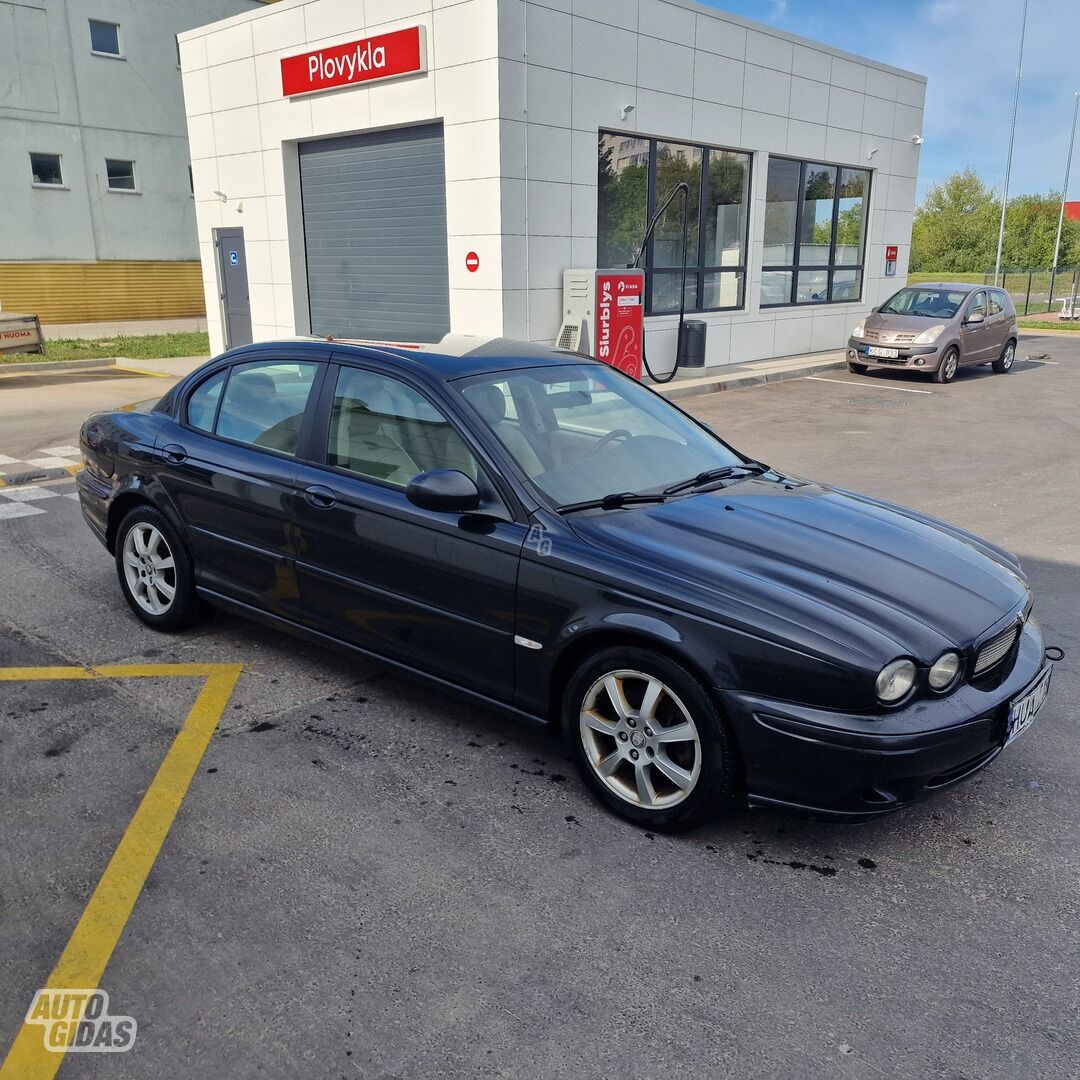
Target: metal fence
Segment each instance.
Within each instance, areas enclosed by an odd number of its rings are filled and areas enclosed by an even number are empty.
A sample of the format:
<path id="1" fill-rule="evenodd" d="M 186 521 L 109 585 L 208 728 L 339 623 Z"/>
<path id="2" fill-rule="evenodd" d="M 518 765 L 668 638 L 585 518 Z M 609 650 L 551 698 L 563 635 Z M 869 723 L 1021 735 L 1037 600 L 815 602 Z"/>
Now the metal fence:
<path id="1" fill-rule="evenodd" d="M 1011 295 L 1018 314 L 1024 316 L 1041 313 L 1060 312 L 1063 301 L 1072 298 L 1075 311 L 1080 293 L 1080 267 L 1060 267 L 1055 271 L 1048 268 L 1003 271 L 999 284 Z M 909 281 L 914 284 L 930 281 L 961 281 L 974 284 L 994 285 L 994 272 L 990 270 L 983 274 L 925 273 L 914 273 L 909 275 Z"/>

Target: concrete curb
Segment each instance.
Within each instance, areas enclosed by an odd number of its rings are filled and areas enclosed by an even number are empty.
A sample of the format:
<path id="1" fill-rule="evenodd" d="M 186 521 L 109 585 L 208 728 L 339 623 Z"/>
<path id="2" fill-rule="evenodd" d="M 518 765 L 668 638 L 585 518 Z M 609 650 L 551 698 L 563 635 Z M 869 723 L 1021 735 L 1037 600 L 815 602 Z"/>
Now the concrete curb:
<path id="1" fill-rule="evenodd" d="M 728 390 L 738 389 L 801 378 L 816 374 L 846 368 L 846 360 L 829 358 L 817 360 L 808 360 L 787 366 L 764 367 L 760 361 L 753 365 L 734 365 L 734 369 L 720 369 L 714 374 L 682 383 L 678 381 L 669 384 L 653 385 L 653 389 L 671 400 L 681 400 Z"/>
<path id="2" fill-rule="evenodd" d="M 1052 336 L 1073 337 L 1080 341 L 1080 328 L 1076 329 L 1030 328 L 1019 326 L 1019 333 L 1022 335 L 1037 336 L 1044 335 Z"/>
<path id="3" fill-rule="evenodd" d="M 68 370 L 77 370 L 90 368 L 114 366 L 114 358 L 93 359 L 62 361 L 50 361 L 6 364 L 0 364 L 0 377 L 11 374 Z"/>

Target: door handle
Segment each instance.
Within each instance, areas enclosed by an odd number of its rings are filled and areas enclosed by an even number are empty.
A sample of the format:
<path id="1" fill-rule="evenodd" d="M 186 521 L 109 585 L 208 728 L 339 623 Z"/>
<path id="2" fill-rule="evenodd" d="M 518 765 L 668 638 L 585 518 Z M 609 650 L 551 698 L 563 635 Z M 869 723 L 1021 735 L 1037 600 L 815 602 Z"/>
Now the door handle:
<path id="1" fill-rule="evenodd" d="M 326 487 L 319 485 L 315 485 L 305 489 L 304 494 L 305 500 L 312 506 L 318 508 L 330 508 L 336 505 L 337 499 L 336 493 L 332 490 Z"/>
<path id="2" fill-rule="evenodd" d="M 178 444 L 167 444 L 161 448 L 162 455 L 168 463 L 178 464 L 183 463 L 187 458 L 187 454 L 186 449 Z"/>

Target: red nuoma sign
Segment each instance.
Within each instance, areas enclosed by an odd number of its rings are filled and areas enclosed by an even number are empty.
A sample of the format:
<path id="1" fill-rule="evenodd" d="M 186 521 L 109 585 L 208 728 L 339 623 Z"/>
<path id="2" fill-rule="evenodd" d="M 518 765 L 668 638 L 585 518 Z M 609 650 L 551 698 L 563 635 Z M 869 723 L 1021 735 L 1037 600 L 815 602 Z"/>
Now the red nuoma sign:
<path id="1" fill-rule="evenodd" d="M 418 26 L 280 59 L 283 95 L 289 97 L 334 88 L 365 83 L 422 72 L 427 68 L 422 26 Z"/>

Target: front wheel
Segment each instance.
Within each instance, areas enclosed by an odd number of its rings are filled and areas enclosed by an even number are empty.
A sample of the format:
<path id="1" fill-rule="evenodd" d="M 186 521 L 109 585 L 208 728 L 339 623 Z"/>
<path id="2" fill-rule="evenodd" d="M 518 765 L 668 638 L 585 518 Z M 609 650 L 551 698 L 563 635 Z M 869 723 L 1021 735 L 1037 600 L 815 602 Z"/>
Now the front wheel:
<path id="1" fill-rule="evenodd" d="M 663 655 L 632 647 L 606 649 L 584 664 L 571 679 L 564 698 L 564 724 L 576 764 L 587 786 L 607 808 L 636 824 L 661 831 L 678 831 L 696 826 L 736 800 L 742 784 L 737 755 L 715 701 L 704 686 L 681 665 Z"/>
<path id="2" fill-rule="evenodd" d="M 191 561 L 181 540 L 164 515 L 149 504 L 134 507 L 125 517 L 118 528 L 116 547 L 116 565 L 121 588 L 128 603 L 138 618 L 153 629 L 168 632 L 184 629 L 196 622 L 201 612 L 201 605 L 196 594 Z"/>
<path id="3" fill-rule="evenodd" d="M 938 383 L 949 383 L 956 377 L 959 359 L 958 350 L 954 347 L 950 347 L 944 355 L 937 369 L 933 374 L 933 380 Z"/>
<path id="4" fill-rule="evenodd" d="M 1000 357 L 992 363 L 992 368 L 995 373 L 1006 373 L 1010 371 L 1013 365 L 1015 358 L 1015 342 L 1010 340 L 1006 345 Z"/>

